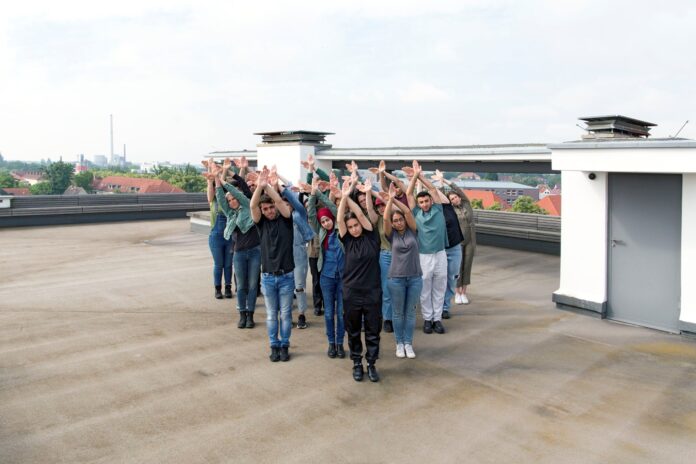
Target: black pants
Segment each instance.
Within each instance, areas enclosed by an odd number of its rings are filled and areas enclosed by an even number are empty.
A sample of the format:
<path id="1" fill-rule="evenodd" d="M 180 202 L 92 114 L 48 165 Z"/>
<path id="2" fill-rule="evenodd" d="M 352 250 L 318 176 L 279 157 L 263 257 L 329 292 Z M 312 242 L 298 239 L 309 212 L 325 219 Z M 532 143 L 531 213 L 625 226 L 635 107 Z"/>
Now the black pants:
<path id="1" fill-rule="evenodd" d="M 355 362 L 360 362 L 362 358 L 363 346 L 361 338 L 361 332 L 363 321 L 365 325 L 365 341 L 366 351 L 365 358 L 369 364 L 374 364 L 379 356 L 380 331 L 382 326 L 381 297 L 381 288 L 367 290 L 344 288 L 343 303 L 344 313 L 344 322 L 348 338 L 351 359 Z"/>
<path id="2" fill-rule="evenodd" d="M 312 279 L 312 287 L 313 303 L 313 307 L 321 309 L 323 306 L 323 298 L 320 285 L 320 277 L 318 269 L 318 258 L 309 257 L 309 265 L 311 273 Z"/>

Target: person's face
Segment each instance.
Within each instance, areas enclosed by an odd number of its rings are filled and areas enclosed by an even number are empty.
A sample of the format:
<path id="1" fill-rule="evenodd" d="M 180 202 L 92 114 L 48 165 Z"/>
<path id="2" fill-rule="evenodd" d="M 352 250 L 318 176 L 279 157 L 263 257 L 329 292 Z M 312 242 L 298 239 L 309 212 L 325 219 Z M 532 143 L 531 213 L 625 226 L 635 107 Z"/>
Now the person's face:
<path id="1" fill-rule="evenodd" d="M 366 209 L 366 196 L 365 194 L 362 194 L 358 195 L 358 200 L 359 204 L 362 209 Z"/>
<path id="2" fill-rule="evenodd" d="M 432 200 L 430 196 L 421 196 L 423 197 L 418 197 L 418 205 L 422 211 L 427 212 L 429 211 L 432 205 Z"/>
<path id="3" fill-rule="evenodd" d="M 265 217 L 269 220 L 273 220 L 276 219 L 277 213 L 277 211 L 275 205 L 271 203 L 265 203 L 261 204 L 261 211 L 264 217 Z"/>
<path id="4" fill-rule="evenodd" d="M 382 204 L 378 205 L 377 206 L 377 211 L 379 215 L 379 216 L 383 216 L 385 211 L 386 205 Z"/>
<path id="5" fill-rule="evenodd" d="M 451 193 L 448 197 L 450 201 L 450 203 L 454 206 L 460 206 L 461 204 L 461 199 L 458 194 Z"/>
<path id="6" fill-rule="evenodd" d="M 401 232 L 405 231 L 406 227 L 406 223 L 403 215 L 401 214 L 396 213 L 392 215 L 392 227 L 399 232 Z"/>
<path id="7" fill-rule="evenodd" d="M 235 197 L 228 193 L 226 197 L 229 207 L 236 210 L 240 206 L 238 201 Z"/>
<path id="8" fill-rule="evenodd" d="M 396 196 L 400 196 L 403 195 L 403 191 L 400 189 L 402 188 L 396 187 L 395 192 L 396 190 Z"/>
<path id="9" fill-rule="evenodd" d="M 362 233 L 363 229 L 359 221 L 355 218 L 352 218 L 348 220 L 346 224 L 348 231 L 351 236 L 356 238 L 360 236 Z"/>
<path id="10" fill-rule="evenodd" d="M 256 182 L 252 181 L 249 181 L 248 184 L 248 186 L 251 192 L 254 192 L 256 190 L 257 186 Z"/>
<path id="11" fill-rule="evenodd" d="M 320 224 L 324 229 L 328 231 L 332 230 L 334 226 L 334 222 L 331 218 L 327 216 L 323 216 L 320 221 Z"/>

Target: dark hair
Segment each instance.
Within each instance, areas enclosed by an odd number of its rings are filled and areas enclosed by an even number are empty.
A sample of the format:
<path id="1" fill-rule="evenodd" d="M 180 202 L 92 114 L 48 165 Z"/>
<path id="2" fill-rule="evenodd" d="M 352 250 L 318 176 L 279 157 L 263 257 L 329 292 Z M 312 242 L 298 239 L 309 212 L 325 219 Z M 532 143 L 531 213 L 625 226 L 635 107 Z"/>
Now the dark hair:
<path id="1" fill-rule="evenodd" d="M 270 204 L 274 205 L 275 204 L 272 198 L 269 196 L 265 194 L 262 194 L 259 201 L 260 206 L 262 204 Z"/>
<path id="2" fill-rule="evenodd" d="M 354 212 L 350 211 L 344 214 L 344 223 L 348 224 L 346 223 L 351 219 L 355 219 L 359 221 L 357 222 L 360 222 L 357 216 Z"/>
<path id="3" fill-rule="evenodd" d="M 416 198 L 426 197 L 426 196 L 432 199 L 431 195 L 426 191 L 420 191 L 416 196 Z"/>
<path id="4" fill-rule="evenodd" d="M 391 212 L 391 216 L 390 217 L 393 223 L 394 214 L 399 214 L 405 221 L 405 216 L 403 212 L 400 210 L 396 209 Z"/>

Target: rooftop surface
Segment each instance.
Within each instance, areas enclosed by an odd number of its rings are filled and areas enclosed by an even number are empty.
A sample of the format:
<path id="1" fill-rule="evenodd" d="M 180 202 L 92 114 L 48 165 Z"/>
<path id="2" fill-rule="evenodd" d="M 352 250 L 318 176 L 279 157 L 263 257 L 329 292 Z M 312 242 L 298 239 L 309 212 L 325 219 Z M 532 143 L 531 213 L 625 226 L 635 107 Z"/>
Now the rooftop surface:
<path id="1" fill-rule="evenodd" d="M 232 300 L 213 300 L 210 259 L 206 236 L 190 233 L 188 219 L 146 222 L 0 230 L 0 463 L 67 462 L 71 463 L 374 462 L 689 463 L 696 434 L 696 343 L 685 338 L 555 310 L 549 296 L 558 287 L 558 257 L 487 247 L 478 247 L 468 306 L 456 306 L 445 335 L 415 333 L 416 360 L 395 359 L 392 334 L 383 334 L 379 384 L 353 382 L 349 360 L 327 359 L 323 320 L 310 314 L 308 330 L 293 330 L 290 363 L 269 363 L 261 297 L 255 330 L 237 330 Z"/>

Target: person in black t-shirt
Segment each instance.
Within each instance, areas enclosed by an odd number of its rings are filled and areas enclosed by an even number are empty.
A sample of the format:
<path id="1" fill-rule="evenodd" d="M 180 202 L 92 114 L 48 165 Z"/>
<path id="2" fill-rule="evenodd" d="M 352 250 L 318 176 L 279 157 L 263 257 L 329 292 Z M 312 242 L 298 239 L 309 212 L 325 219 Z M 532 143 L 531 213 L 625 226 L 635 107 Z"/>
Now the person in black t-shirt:
<path id="1" fill-rule="evenodd" d="M 291 333 L 292 321 L 291 311 L 294 291 L 293 222 L 290 209 L 277 192 L 278 178 L 274 171 L 269 177 L 269 171 L 265 167 L 258 178 L 258 182 L 250 203 L 251 215 L 259 230 L 261 242 L 261 282 L 267 314 L 267 328 L 271 348 L 270 361 L 289 361 L 289 341 Z"/>
<path id="2" fill-rule="evenodd" d="M 382 301 L 379 259 L 380 246 L 378 236 L 374 233 L 371 222 L 363 213 L 359 205 L 349 198 L 353 185 L 352 181 L 346 181 L 343 186 L 342 194 L 337 214 L 339 234 L 344 246 L 345 256 L 345 266 L 343 276 L 343 300 L 344 318 L 349 340 L 350 355 L 354 362 L 353 371 L 354 380 L 361 381 L 363 376 L 361 328 L 363 319 L 365 324 L 366 359 L 368 363 L 368 378 L 373 382 L 380 380 L 375 365 L 379 355 L 380 332 L 382 323 L 381 306 Z M 351 210 L 346 214 L 346 208 Z"/>

